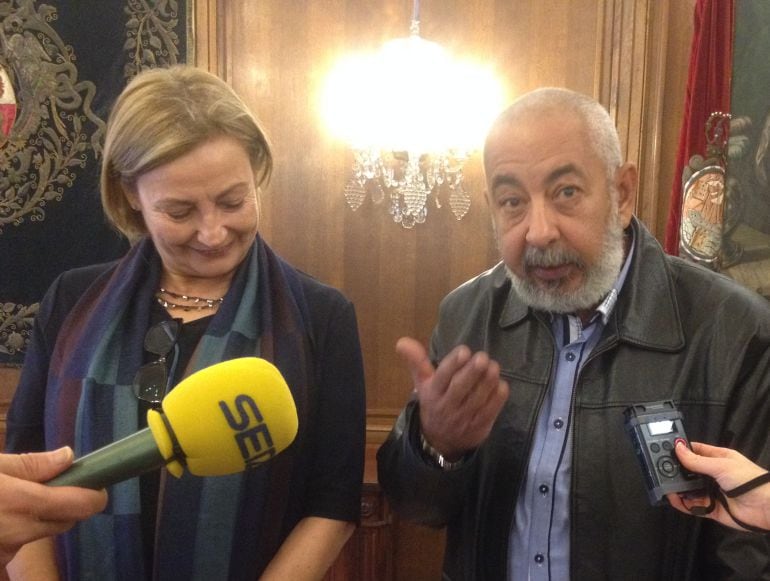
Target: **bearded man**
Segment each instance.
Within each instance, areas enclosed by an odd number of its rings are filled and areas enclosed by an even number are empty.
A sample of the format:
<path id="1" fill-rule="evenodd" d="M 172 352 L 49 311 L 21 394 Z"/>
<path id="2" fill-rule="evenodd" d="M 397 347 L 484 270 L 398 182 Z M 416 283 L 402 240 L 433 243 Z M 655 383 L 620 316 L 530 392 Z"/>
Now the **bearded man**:
<path id="1" fill-rule="evenodd" d="M 607 111 L 593 99 L 566 89 L 546 88 L 524 95 L 499 116 L 485 141 L 484 158 L 488 203 L 502 259 L 500 264 L 457 288 L 444 299 L 428 352 L 417 340 L 402 337 L 396 347 L 412 375 L 414 393 L 378 454 L 380 483 L 395 510 L 406 519 L 447 528 L 444 580 L 645 580 L 770 579 L 770 555 L 766 536 L 729 530 L 706 520 L 687 517 L 667 506 L 651 506 L 633 447 L 624 430 L 624 409 L 633 404 L 673 399 L 683 413 L 689 438 L 739 450 L 763 466 L 770 465 L 770 310 L 764 300 L 721 275 L 664 253 L 654 238 L 633 215 L 637 184 L 636 166 L 623 162 L 617 131 Z"/>

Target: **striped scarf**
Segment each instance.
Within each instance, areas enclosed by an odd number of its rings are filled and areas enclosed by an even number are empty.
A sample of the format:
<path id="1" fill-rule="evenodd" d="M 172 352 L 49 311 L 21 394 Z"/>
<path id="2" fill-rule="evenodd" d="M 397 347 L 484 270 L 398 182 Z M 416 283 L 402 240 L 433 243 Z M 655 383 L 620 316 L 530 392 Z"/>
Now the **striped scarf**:
<path id="1" fill-rule="evenodd" d="M 269 462 L 242 474 L 203 478 L 186 474 L 178 480 L 162 469 L 156 531 L 154 572 L 145 572 L 140 531 L 140 494 L 138 477 L 115 485 L 109 490 L 110 502 L 104 513 L 85 521 L 57 540 L 57 555 L 63 577 L 73 580 L 202 579 L 256 579 L 301 516 L 301 476 L 295 473 L 297 454 L 304 440 L 308 395 L 313 388 L 307 308 L 296 271 L 257 237 L 251 252 L 241 266 L 223 302 L 194 353 L 184 375 L 221 361 L 254 354 L 273 362 L 283 373 L 296 401 L 299 418 L 299 432 L 293 446 Z M 52 356 L 45 413 L 47 447 L 73 446 L 78 457 L 136 432 L 138 407 L 132 388 L 133 375 L 142 363 L 144 335 L 150 320 L 150 309 L 159 280 L 160 260 L 151 242 L 147 238 L 135 245 L 118 264 L 95 281 L 74 308 L 63 325 Z"/>

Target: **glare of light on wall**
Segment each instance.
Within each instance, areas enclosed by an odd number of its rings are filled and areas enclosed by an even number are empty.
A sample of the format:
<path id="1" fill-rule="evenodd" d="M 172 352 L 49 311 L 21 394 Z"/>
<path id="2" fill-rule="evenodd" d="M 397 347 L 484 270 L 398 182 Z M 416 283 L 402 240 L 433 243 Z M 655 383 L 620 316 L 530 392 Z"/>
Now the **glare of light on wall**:
<path id="1" fill-rule="evenodd" d="M 387 201 L 386 205 L 394 221 L 406 228 L 425 222 L 430 204 L 440 208 L 447 202 L 458 221 L 464 217 L 470 206 L 470 196 L 463 185 L 463 166 L 468 157 L 482 145 L 485 132 L 504 102 L 502 86 L 490 69 L 475 63 L 455 60 L 439 45 L 419 36 L 419 0 L 415 0 L 410 36 L 389 41 L 376 53 L 352 54 L 339 61 L 329 74 L 321 98 L 322 114 L 330 132 L 352 146 L 354 158 L 351 177 L 343 189 L 347 203 L 355 212 L 369 197 L 375 204 Z"/>

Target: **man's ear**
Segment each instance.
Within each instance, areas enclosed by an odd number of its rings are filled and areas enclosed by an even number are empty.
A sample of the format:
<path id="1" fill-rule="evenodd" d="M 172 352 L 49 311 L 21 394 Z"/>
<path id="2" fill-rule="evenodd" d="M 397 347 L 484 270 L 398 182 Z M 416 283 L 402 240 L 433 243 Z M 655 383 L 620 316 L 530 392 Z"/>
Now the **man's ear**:
<path id="1" fill-rule="evenodd" d="M 636 165 L 630 162 L 627 162 L 619 167 L 615 176 L 615 184 L 618 194 L 618 207 L 621 223 L 624 229 L 630 224 L 631 218 L 635 210 L 638 182 L 638 171 Z"/>

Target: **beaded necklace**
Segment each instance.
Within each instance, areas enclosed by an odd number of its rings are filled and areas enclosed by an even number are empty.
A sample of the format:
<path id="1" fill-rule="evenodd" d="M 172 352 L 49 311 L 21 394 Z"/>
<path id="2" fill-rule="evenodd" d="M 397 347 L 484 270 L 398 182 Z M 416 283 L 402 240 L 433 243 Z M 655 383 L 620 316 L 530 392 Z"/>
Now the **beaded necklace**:
<path id="1" fill-rule="evenodd" d="M 216 309 L 223 301 L 225 297 L 213 298 L 200 297 L 191 295 L 179 294 L 161 287 L 155 294 L 156 299 L 161 306 L 168 309 L 180 309 L 187 311 L 210 309 Z M 176 301 L 182 301 L 182 304 L 163 298 L 165 296 Z"/>

